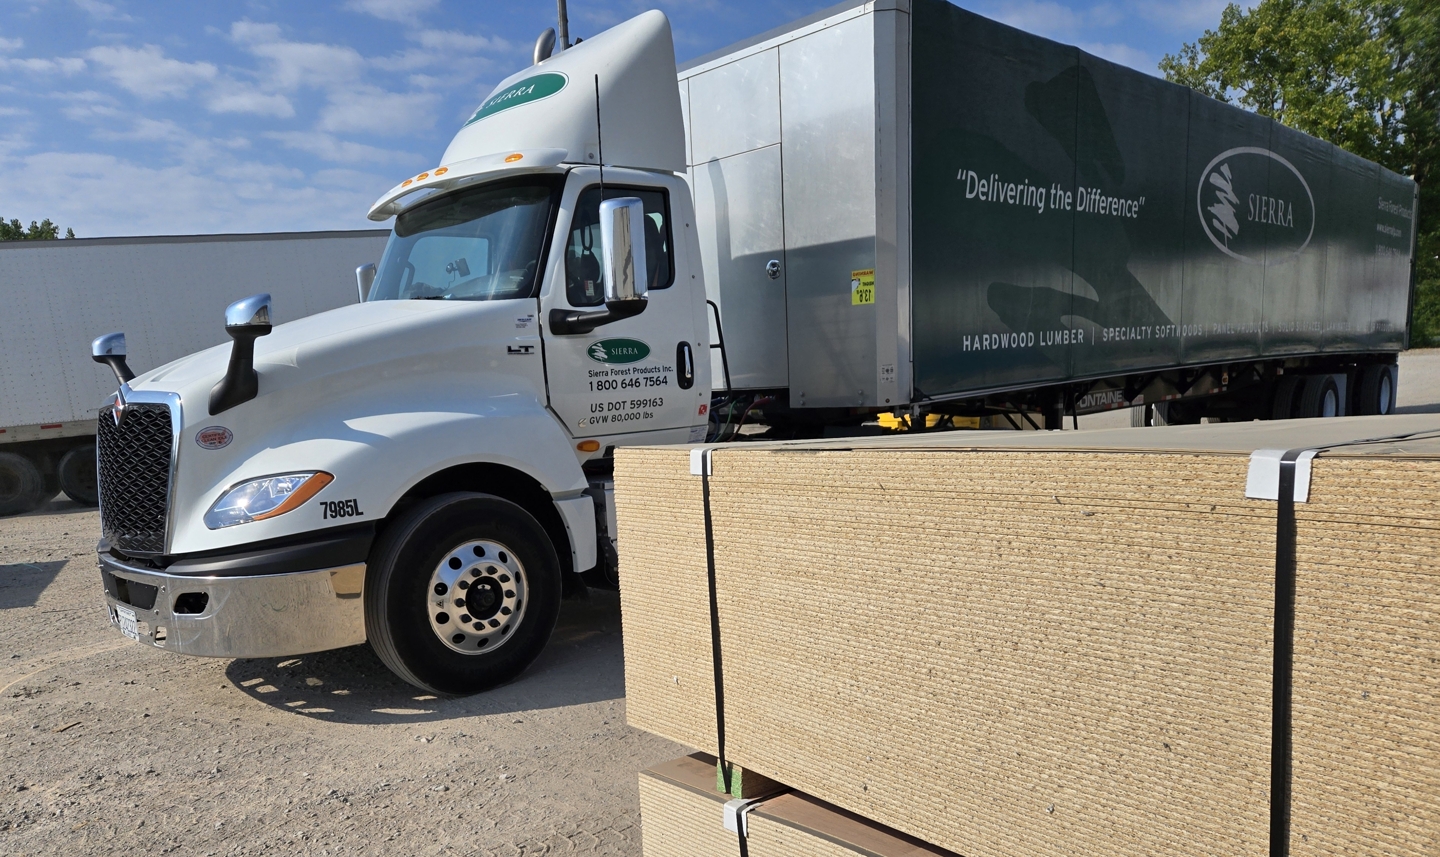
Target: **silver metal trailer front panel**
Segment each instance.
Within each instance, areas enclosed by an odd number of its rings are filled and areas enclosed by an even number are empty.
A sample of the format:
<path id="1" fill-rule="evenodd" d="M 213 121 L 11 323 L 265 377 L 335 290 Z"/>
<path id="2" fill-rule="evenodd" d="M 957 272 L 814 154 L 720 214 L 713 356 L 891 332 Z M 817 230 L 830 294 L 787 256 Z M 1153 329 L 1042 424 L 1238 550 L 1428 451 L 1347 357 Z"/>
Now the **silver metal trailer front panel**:
<path id="1" fill-rule="evenodd" d="M 707 293 L 720 307 L 733 385 L 738 389 L 789 388 L 791 404 L 809 407 L 885 406 L 909 400 L 908 16 L 905 3 L 879 2 L 824 15 L 681 70 L 680 85 L 686 119 L 690 182 L 694 190 Z M 850 285 L 860 276 L 885 286 L 863 294 L 872 300 L 856 300 Z M 716 353 L 712 373 L 721 387 L 721 367 Z M 779 262 L 779 271 L 766 271 L 771 260 Z"/>
<path id="2" fill-rule="evenodd" d="M 126 332 L 130 366 L 140 373 L 186 355 L 228 341 L 223 325 L 224 308 L 232 301 L 259 292 L 272 293 L 277 324 L 357 301 L 354 267 L 379 260 L 388 234 L 382 231 L 0 242 L 0 295 L 6 312 L 0 327 L 0 428 L 91 420 L 116 386 L 112 373 L 91 361 L 89 345 L 94 336 L 111 331 Z"/>

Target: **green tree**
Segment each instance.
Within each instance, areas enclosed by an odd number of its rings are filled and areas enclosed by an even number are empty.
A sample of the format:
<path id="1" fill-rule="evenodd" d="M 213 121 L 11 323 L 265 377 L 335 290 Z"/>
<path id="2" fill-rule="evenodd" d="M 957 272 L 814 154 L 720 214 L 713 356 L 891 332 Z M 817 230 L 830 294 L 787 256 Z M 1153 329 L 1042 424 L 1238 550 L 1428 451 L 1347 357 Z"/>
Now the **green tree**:
<path id="1" fill-rule="evenodd" d="M 48 219 L 38 222 L 32 221 L 27 230 L 18 219 L 12 219 L 7 222 L 0 218 L 0 240 L 33 240 L 56 239 L 60 238 L 58 226 Z M 74 238 L 75 234 L 72 228 L 66 228 L 64 238 Z"/>
<path id="2" fill-rule="evenodd" d="M 1218 27 L 1160 61 L 1165 77 L 1223 101 L 1231 102 L 1333 143 L 1416 180 L 1421 188 L 1417 227 L 1416 302 L 1412 318 L 1412 345 L 1440 344 L 1440 186 L 1440 137 L 1440 4 L 1434 0 L 1264 0 L 1248 11 L 1232 3 L 1223 11 Z"/>

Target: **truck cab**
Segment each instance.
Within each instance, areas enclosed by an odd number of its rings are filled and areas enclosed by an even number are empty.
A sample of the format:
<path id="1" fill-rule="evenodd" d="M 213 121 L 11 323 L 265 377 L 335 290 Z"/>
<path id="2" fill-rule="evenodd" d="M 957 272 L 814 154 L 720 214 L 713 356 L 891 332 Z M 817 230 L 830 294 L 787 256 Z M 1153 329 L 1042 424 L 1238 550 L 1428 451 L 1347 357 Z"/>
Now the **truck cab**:
<path id="1" fill-rule="evenodd" d="M 225 323 L 234 341 L 130 378 L 113 340 L 97 342 L 97 359 L 116 365 L 121 387 L 99 418 L 97 439 L 103 535 L 99 557 L 111 620 L 130 637 L 176 653 L 224 657 L 287 656 L 366 642 L 403 678 L 434 693 L 470 693 L 510 680 L 538 656 L 555 624 L 562 595 L 592 568 L 611 575 L 608 453 L 621 444 L 704 441 L 711 393 L 709 331 L 694 212 L 685 178 L 684 138 L 669 25 L 662 13 L 651 11 L 503 81 L 463 127 L 437 166 L 401 182 L 376 202 L 369 217 L 394 224 L 379 267 L 360 270 L 361 303 L 273 327 L 266 294 L 232 304 Z"/>

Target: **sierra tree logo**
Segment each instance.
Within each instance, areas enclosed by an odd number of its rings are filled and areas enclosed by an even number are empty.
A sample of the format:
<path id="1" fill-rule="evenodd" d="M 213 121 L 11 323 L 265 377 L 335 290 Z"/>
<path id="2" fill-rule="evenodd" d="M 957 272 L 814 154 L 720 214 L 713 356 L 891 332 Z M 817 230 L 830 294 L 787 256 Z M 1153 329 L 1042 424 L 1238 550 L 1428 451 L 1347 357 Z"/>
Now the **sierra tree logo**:
<path id="1" fill-rule="evenodd" d="M 1239 147 L 1220 153 L 1203 169 L 1197 192 L 1197 203 L 1201 225 L 1213 245 L 1223 253 L 1244 263 L 1268 266 L 1284 265 L 1300 254 L 1313 238 L 1315 219 L 1314 199 L 1308 184 L 1301 173 L 1289 160 L 1271 150 L 1255 147 Z"/>
<path id="2" fill-rule="evenodd" d="M 624 364 L 637 362 L 646 358 L 650 352 L 649 346 L 640 340 L 625 338 L 612 338 L 593 342 L 587 349 L 587 355 L 594 361 L 609 364 Z"/>

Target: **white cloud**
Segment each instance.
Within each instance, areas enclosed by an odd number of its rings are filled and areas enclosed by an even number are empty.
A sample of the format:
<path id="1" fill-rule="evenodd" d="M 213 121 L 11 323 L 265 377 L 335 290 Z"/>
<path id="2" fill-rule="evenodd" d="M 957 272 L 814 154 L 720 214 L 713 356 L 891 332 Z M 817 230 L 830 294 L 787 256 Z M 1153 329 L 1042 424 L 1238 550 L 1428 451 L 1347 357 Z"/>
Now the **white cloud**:
<path id="1" fill-rule="evenodd" d="M 1088 10 L 1079 10 L 1048 0 L 1020 0 L 986 7 L 983 14 L 1027 32 L 1062 41 L 1072 40 L 1090 24 Z"/>
<path id="2" fill-rule="evenodd" d="M 388 56 L 370 58 L 369 63 L 373 68 L 383 71 L 403 72 L 440 65 L 450 65 L 454 63 L 454 58 L 418 48 L 414 48 Z"/>
<path id="3" fill-rule="evenodd" d="M 289 118 L 295 115 L 294 106 L 287 97 L 279 93 L 267 93 L 247 84 L 229 79 L 224 79 L 218 83 L 209 95 L 206 107 L 211 113 L 232 113 L 247 114 L 280 118 Z"/>
<path id="4" fill-rule="evenodd" d="M 218 71 L 215 65 L 205 62 L 189 63 L 166 57 L 158 46 L 146 45 L 139 49 L 120 46 L 95 47 L 86 53 L 87 57 L 101 67 L 122 87 L 144 98 L 160 96 L 180 97 L 186 95 L 195 85 L 215 79 Z"/>
<path id="5" fill-rule="evenodd" d="M 0 184 L 15 191 L 7 194 L 6 205 L 16 211 L 42 211 L 53 220 L 73 226 L 82 236 L 180 234 L 374 228 L 363 216 L 371 203 L 394 183 L 394 177 L 349 170 L 320 182 L 304 171 L 261 161 L 236 159 L 232 156 L 150 165 L 107 154 L 86 152 L 68 153 L 50 151 L 23 157 L 0 158 Z M 8 149 L 0 137 L 0 155 Z"/>
<path id="6" fill-rule="evenodd" d="M 420 43 L 424 48 L 435 51 L 443 51 L 455 53 L 476 53 L 482 51 L 509 51 L 514 49 L 513 45 L 505 39 L 464 33 L 452 30 L 430 29 L 411 34 L 412 38 Z"/>
<path id="7" fill-rule="evenodd" d="M 74 0 L 75 5 L 92 17 L 98 20 L 130 21 L 134 19 L 127 14 L 119 12 L 113 4 L 104 2 L 100 0 Z"/>
<path id="8" fill-rule="evenodd" d="M 413 23 L 417 17 L 438 5 L 438 0 L 350 0 L 344 5 L 347 10 L 371 15 L 378 18 L 403 23 Z"/>
<path id="9" fill-rule="evenodd" d="M 310 131 L 272 132 L 265 135 L 289 148 L 310 153 L 328 161 L 351 164 L 360 163 L 417 162 L 423 159 L 412 153 L 385 149 L 340 139 L 330 134 Z"/>
<path id="10" fill-rule="evenodd" d="M 1122 43 L 1081 43 L 1078 47 L 1092 54 L 1119 64 L 1153 75 L 1157 75 L 1158 60 L 1146 52 Z"/>
<path id="11" fill-rule="evenodd" d="M 330 103 L 322 109 L 318 126 L 320 130 L 334 132 L 362 132 L 386 134 L 405 134 L 417 129 L 428 129 L 435 124 L 434 111 L 440 99 L 436 93 L 395 93 L 372 87 L 361 87 L 355 89 L 332 92 L 329 97 Z"/>
<path id="12" fill-rule="evenodd" d="M 290 90 L 304 86 L 321 87 L 337 84 L 351 83 L 359 79 L 366 63 L 358 51 L 347 46 L 284 40 L 277 25 L 240 21 L 232 24 L 231 37 L 251 53 L 268 61 L 267 81 L 272 87 Z"/>
<path id="13" fill-rule="evenodd" d="M 192 141 L 193 135 L 173 121 L 141 117 L 128 117 L 131 123 L 128 129 L 121 130 L 110 127 L 101 127 L 94 132 L 94 137 L 103 140 L 157 142 L 175 143 Z M 110 115 L 117 115 L 120 111 L 109 111 Z"/>
<path id="14" fill-rule="evenodd" d="M 87 66 L 83 59 L 75 57 L 60 57 L 51 59 L 41 58 L 0 58 L 0 70 L 9 71 L 19 71 L 34 74 L 50 74 L 73 75 L 84 71 Z"/>
<path id="15" fill-rule="evenodd" d="M 232 23 L 230 34 L 231 38 L 238 42 L 253 43 L 274 42 L 283 40 L 283 31 L 277 24 L 252 22 L 247 19 L 243 19 Z"/>
<path id="16" fill-rule="evenodd" d="M 23 39 L 19 38 L 11 39 L 0 37 L 0 51 L 11 51 L 18 50 L 23 47 L 24 43 Z"/>
<path id="17" fill-rule="evenodd" d="M 1168 0 L 1138 0 L 1129 5 L 1135 14 L 1152 24 L 1169 31 L 1198 35 L 1198 31 L 1215 28 L 1219 25 L 1221 14 L 1227 5 L 1235 0 L 1189 0 L 1179 3 Z M 1242 9 L 1249 9 L 1257 5 L 1258 0 L 1237 0 Z"/>

